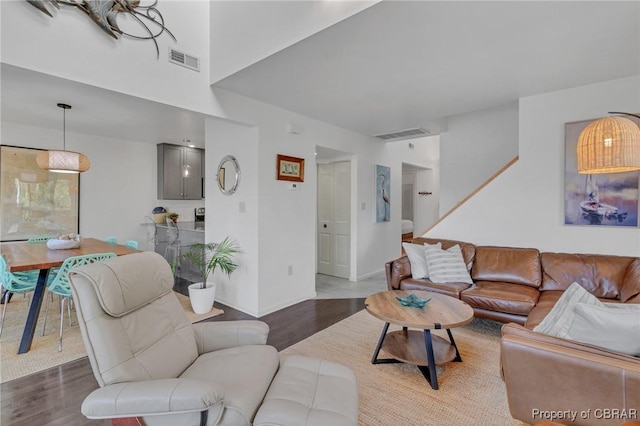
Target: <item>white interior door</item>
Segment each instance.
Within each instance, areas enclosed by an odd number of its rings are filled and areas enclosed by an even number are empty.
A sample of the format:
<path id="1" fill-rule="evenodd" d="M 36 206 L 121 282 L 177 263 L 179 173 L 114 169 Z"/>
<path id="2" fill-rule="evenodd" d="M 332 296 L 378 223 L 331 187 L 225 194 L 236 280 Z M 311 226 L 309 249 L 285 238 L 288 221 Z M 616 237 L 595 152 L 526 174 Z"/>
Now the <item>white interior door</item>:
<path id="1" fill-rule="evenodd" d="M 318 206 L 317 210 L 318 224 L 317 230 L 318 234 L 318 272 L 322 274 L 333 275 L 333 247 L 331 233 L 333 226 L 333 198 L 332 194 L 333 190 L 333 164 L 318 164 Z"/>
<path id="2" fill-rule="evenodd" d="M 318 272 L 320 273 L 348 279 L 350 274 L 350 234 L 351 172 L 351 165 L 349 161 L 318 165 Z"/>
<path id="3" fill-rule="evenodd" d="M 414 205 L 413 201 L 414 193 L 414 187 L 412 183 L 403 183 L 402 188 L 402 220 L 414 220 Z"/>

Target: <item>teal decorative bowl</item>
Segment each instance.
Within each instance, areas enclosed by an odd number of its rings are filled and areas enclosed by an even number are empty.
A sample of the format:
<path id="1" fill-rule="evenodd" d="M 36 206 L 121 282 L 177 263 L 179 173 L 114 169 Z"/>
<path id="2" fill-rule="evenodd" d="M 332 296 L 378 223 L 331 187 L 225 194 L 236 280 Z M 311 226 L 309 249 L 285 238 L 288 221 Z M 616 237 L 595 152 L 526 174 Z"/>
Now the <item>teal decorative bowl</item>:
<path id="1" fill-rule="evenodd" d="M 428 298 L 422 298 L 418 297 L 413 294 L 410 294 L 406 297 L 396 296 L 396 299 L 404 306 L 408 306 L 422 308 L 432 299 Z"/>

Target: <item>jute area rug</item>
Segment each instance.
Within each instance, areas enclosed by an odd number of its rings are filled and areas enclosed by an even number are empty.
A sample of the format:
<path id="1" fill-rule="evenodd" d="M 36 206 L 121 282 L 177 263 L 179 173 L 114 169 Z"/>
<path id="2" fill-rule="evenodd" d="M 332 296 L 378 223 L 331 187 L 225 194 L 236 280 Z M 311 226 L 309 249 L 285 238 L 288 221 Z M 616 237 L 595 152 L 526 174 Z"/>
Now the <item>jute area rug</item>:
<path id="1" fill-rule="evenodd" d="M 42 330 L 44 319 L 45 305 L 44 300 L 30 351 L 22 355 L 17 354 L 20 339 L 22 335 L 27 314 L 28 297 L 15 294 L 8 306 L 0 342 L 0 383 L 2 383 L 78 359 L 87 355 L 83 343 L 74 309 L 72 313 L 73 326 L 69 328 L 68 317 L 65 314 L 63 337 L 62 352 L 57 352 L 60 320 L 58 308 L 58 299 L 54 296 L 54 301 L 50 303 L 45 333 L 42 337 Z M 224 310 L 213 308 L 209 313 L 199 315 L 194 313 L 191 308 L 189 298 L 179 293 L 174 292 L 192 323 L 223 314 Z"/>
<path id="2" fill-rule="evenodd" d="M 523 425 L 511 417 L 508 408 L 504 385 L 499 373 L 499 341 L 501 324 L 486 320 L 475 319 L 468 326 L 451 329 L 464 362 L 454 362 L 438 367 L 439 390 L 433 390 L 417 367 L 404 364 L 371 364 L 371 359 L 384 323 L 373 317 L 365 311 L 361 311 L 330 327 L 282 351 L 281 357 L 297 354 L 321 358 L 349 366 L 357 376 L 359 395 L 359 425 L 395 425 L 409 426 L 476 425 L 498 426 L 503 425 Z M 432 332 L 446 338 L 446 331 L 438 330 Z M 385 358 L 389 356 L 381 351 L 380 358 Z M 392 325 L 388 331 L 400 328 Z"/>

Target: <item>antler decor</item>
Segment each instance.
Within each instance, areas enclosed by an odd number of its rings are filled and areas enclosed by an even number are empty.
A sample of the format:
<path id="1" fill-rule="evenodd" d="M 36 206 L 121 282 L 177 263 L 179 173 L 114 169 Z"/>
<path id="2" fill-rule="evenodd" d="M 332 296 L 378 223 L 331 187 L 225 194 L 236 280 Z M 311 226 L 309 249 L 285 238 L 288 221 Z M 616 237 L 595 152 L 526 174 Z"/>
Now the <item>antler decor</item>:
<path id="1" fill-rule="evenodd" d="M 59 5 L 72 6 L 84 12 L 103 30 L 110 36 L 117 40 L 120 35 L 143 40 L 153 40 L 156 48 L 157 55 L 159 59 L 159 50 L 156 38 L 165 32 L 175 41 L 177 41 L 173 34 L 166 28 L 162 15 L 156 7 L 158 0 L 153 0 L 151 4 L 144 6 L 140 6 L 140 0 L 25 0 L 30 4 L 49 16 L 53 17 L 49 9 L 49 4 L 59 9 Z M 119 13 L 125 13 L 129 15 L 144 28 L 144 35 L 131 34 L 121 30 L 117 23 L 117 18 Z"/>

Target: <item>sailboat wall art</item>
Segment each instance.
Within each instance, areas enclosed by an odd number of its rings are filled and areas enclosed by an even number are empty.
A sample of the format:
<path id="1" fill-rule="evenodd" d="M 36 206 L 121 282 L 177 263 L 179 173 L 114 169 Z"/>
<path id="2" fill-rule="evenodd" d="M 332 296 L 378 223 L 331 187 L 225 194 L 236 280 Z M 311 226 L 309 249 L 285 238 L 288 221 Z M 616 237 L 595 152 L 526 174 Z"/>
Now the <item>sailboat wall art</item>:
<path id="1" fill-rule="evenodd" d="M 629 172 L 604 174 L 578 174 L 577 169 L 577 158 L 576 150 L 578 138 L 581 132 L 593 120 L 565 123 L 565 225 L 601 226 L 638 227 L 639 193 L 640 171 Z M 633 118 L 637 125 L 640 120 Z"/>

